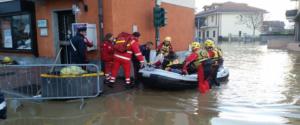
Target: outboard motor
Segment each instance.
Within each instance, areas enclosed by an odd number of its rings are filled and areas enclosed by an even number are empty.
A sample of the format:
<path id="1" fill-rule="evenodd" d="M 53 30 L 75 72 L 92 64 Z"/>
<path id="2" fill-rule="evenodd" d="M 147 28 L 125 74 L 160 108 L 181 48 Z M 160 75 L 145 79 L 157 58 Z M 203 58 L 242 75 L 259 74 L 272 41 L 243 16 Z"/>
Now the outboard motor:
<path id="1" fill-rule="evenodd" d="M 0 90 L 0 119 L 6 119 L 7 115 L 6 116 L 7 110 L 6 103 L 4 95 Z"/>

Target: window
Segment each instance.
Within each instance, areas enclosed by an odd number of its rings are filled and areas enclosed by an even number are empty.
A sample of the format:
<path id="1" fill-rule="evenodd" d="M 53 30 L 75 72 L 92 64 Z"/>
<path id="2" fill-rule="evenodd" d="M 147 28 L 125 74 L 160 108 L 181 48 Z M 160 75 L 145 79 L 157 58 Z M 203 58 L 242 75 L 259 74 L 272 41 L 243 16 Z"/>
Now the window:
<path id="1" fill-rule="evenodd" d="M 214 22 L 214 16 L 211 16 L 211 22 Z"/>
<path id="2" fill-rule="evenodd" d="M 18 16 L 0 17 L 0 49 L 23 50 L 31 50 L 32 48 L 32 44 L 30 16 L 28 15 L 16 15 Z"/>
<path id="3" fill-rule="evenodd" d="M 213 31 L 213 37 L 216 37 L 216 31 Z"/>
<path id="4" fill-rule="evenodd" d="M 209 31 L 207 31 L 206 34 L 207 38 L 209 38 Z"/>
<path id="5" fill-rule="evenodd" d="M 239 31 L 239 37 L 243 36 L 242 35 L 242 31 Z"/>

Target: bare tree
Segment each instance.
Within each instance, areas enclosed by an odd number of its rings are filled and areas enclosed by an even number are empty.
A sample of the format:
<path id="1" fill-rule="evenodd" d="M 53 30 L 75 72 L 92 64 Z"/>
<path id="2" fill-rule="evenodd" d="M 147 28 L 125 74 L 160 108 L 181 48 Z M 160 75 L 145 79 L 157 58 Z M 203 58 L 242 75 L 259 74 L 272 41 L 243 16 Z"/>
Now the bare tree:
<path id="1" fill-rule="evenodd" d="M 254 12 L 252 13 L 247 13 L 243 15 L 240 15 L 238 16 L 239 20 L 239 24 L 245 25 L 247 27 L 252 29 L 252 37 L 255 38 L 256 32 L 256 30 L 261 30 L 261 29 L 263 22 L 263 13 L 261 12 Z"/>

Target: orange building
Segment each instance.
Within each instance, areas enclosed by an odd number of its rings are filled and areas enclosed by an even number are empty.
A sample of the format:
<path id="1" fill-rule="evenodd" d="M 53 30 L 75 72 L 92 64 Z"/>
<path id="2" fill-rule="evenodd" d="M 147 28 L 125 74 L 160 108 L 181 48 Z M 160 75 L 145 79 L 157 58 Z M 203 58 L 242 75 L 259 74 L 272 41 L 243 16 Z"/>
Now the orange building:
<path id="1" fill-rule="evenodd" d="M 128 32 L 139 31 L 142 35 L 140 41 L 143 43 L 147 41 L 155 41 L 155 29 L 153 25 L 153 8 L 155 5 L 155 0 L 8 0 L 0 3 L 0 28 L 1 32 L 0 39 L 1 44 L 0 49 L 1 55 L 26 56 L 31 57 L 31 55 L 53 59 L 62 47 L 64 52 L 64 46 L 67 42 L 71 32 L 72 32 L 71 23 L 83 23 L 96 24 L 97 37 L 99 42 L 103 35 L 110 32 L 116 35 L 123 31 Z M 189 44 L 194 38 L 194 21 L 195 17 L 194 12 L 194 8 L 195 0 L 162 0 L 161 6 L 167 10 L 168 24 L 160 29 L 162 39 L 166 36 L 171 36 L 174 42 L 173 43 L 174 49 L 178 51 L 187 49 Z M 88 57 L 97 61 L 99 53 L 98 49 L 90 52 Z M 12 10 L 2 11 L 10 6 L 20 6 L 20 10 Z M 30 5 L 35 9 L 29 9 L 24 6 Z M 67 55 L 62 55 L 62 60 Z M 19 18 L 15 16 L 19 14 Z M 19 34 L 20 36 L 16 38 Z"/>

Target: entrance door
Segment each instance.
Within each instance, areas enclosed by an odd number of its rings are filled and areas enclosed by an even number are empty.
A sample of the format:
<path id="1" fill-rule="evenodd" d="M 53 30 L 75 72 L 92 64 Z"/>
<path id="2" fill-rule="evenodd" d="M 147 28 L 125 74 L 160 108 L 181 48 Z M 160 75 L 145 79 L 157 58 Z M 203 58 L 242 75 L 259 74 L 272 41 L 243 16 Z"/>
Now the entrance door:
<path id="1" fill-rule="evenodd" d="M 69 46 L 69 40 L 71 39 L 72 35 L 72 23 L 75 23 L 75 17 L 71 10 L 67 10 L 69 11 L 58 11 L 57 13 L 58 27 L 59 43 L 62 50 L 60 55 L 62 65 L 63 64 L 68 64 L 70 62 L 69 57 L 70 57 L 68 53 L 68 48 L 71 48 L 66 46 Z"/>

